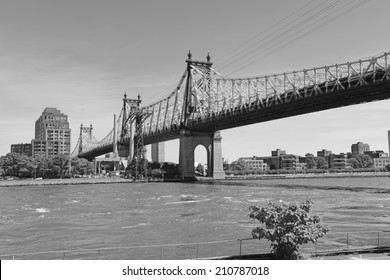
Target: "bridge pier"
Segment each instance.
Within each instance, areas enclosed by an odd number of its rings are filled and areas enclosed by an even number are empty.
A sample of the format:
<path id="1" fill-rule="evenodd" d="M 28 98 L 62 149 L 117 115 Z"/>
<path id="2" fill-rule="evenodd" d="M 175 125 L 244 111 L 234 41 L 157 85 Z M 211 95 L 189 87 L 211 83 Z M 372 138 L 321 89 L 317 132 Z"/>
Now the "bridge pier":
<path id="1" fill-rule="evenodd" d="M 165 162 L 165 146 L 164 142 L 157 142 L 159 143 L 155 143 L 151 144 L 151 156 L 152 162 Z"/>
<path id="2" fill-rule="evenodd" d="M 195 180 L 195 169 L 194 165 L 195 155 L 195 149 L 198 145 L 202 145 L 206 148 L 207 152 L 207 156 L 208 174 L 215 179 L 225 179 L 225 174 L 223 170 L 222 158 L 222 154 L 221 137 L 219 132 L 211 133 L 197 132 L 193 132 L 185 130 L 180 131 L 180 140 L 179 163 L 179 171 L 182 181 L 191 181 Z"/>

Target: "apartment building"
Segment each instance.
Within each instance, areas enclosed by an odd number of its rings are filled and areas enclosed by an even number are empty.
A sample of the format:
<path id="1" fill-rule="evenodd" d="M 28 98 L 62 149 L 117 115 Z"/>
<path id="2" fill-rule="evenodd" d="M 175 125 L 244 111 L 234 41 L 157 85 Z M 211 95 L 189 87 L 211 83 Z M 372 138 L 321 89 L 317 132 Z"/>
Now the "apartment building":
<path id="1" fill-rule="evenodd" d="M 42 114 L 35 123 L 35 139 L 32 140 L 32 156 L 36 156 L 41 155 L 45 156 L 50 157 L 62 154 L 67 155 L 71 153 L 70 149 L 71 141 L 71 130 L 69 127 L 68 117 L 59 110 L 55 108 L 48 107 L 44 110 Z"/>

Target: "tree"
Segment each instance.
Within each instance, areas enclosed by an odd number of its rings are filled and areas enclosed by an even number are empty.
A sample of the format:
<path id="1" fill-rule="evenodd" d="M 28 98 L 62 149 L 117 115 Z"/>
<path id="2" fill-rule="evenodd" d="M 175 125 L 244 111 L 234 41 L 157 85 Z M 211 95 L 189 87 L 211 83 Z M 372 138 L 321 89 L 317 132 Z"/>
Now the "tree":
<path id="1" fill-rule="evenodd" d="M 355 158 L 351 158 L 347 160 L 348 164 L 353 168 L 355 169 L 360 168 L 360 164 L 358 160 Z"/>
<path id="2" fill-rule="evenodd" d="M 76 158 L 71 158 L 71 175 L 86 175 L 90 174 L 94 172 L 93 169 L 94 168 L 93 163 L 87 160 L 87 159 L 75 157 Z"/>
<path id="3" fill-rule="evenodd" d="M 128 162 L 128 164 L 126 168 L 127 173 L 133 177 L 139 176 L 144 172 L 146 172 L 145 176 L 148 174 L 150 169 L 148 171 L 149 161 L 148 163 L 147 159 L 141 159 L 137 166 L 135 157 L 132 160 Z M 138 179 L 140 178 L 135 178 Z M 145 166 L 145 170 L 144 168 Z"/>
<path id="4" fill-rule="evenodd" d="M 150 176 L 153 178 L 161 178 L 163 177 L 165 172 L 164 172 L 160 169 L 153 169 L 151 170 L 150 171 Z"/>
<path id="5" fill-rule="evenodd" d="M 15 159 L 14 164 L 16 164 L 16 173 L 15 175 L 21 178 L 25 178 L 32 177 L 34 171 L 32 159 L 26 155 L 17 154 L 13 154 L 15 155 Z"/>
<path id="6" fill-rule="evenodd" d="M 316 168 L 317 165 L 313 154 L 307 153 L 305 156 L 306 164 L 306 168 L 308 169 L 312 169 Z"/>
<path id="7" fill-rule="evenodd" d="M 46 158 L 46 157 L 41 155 L 34 158 L 33 161 L 35 167 L 34 176 L 37 177 L 41 177 L 45 178 L 50 177 L 51 171 L 49 167 L 50 165 L 50 159 Z"/>
<path id="8" fill-rule="evenodd" d="M 233 161 L 230 165 L 230 169 L 234 171 L 242 171 L 246 169 L 247 169 L 245 162 L 245 161 L 241 159 L 242 160 Z"/>
<path id="9" fill-rule="evenodd" d="M 0 157 L 0 166 L 4 171 L 5 175 L 12 176 L 27 177 L 31 177 L 34 172 L 34 167 L 32 159 L 28 156 L 15 153 L 9 153 L 5 156 Z"/>
<path id="10" fill-rule="evenodd" d="M 195 171 L 196 171 L 203 175 L 204 173 L 204 168 L 202 164 L 200 162 L 196 167 Z"/>
<path id="11" fill-rule="evenodd" d="M 272 252 L 276 259 L 296 259 L 300 258 L 299 251 L 299 246 L 310 242 L 315 243 L 318 238 L 325 236 L 329 229 L 325 226 L 321 224 L 321 218 L 317 215 L 310 216 L 309 214 L 313 202 L 309 199 L 298 205 L 291 203 L 277 203 L 271 202 L 265 207 L 259 208 L 255 206 L 250 206 L 250 211 L 249 218 L 256 219 L 266 227 L 258 227 L 252 230 L 252 237 L 259 239 L 265 238 L 271 242 Z"/>
<path id="12" fill-rule="evenodd" d="M 389 171 L 390 171 L 390 164 L 389 164 L 385 166 L 386 170 Z"/>
<path id="13" fill-rule="evenodd" d="M 315 162 L 317 170 L 318 169 L 327 169 L 328 167 L 328 162 L 322 157 L 315 157 Z"/>
<path id="14" fill-rule="evenodd" d="M 373 167 L 374 163 L 372 158 L 369 156 L 365 154 L 360 154 L 358 155 L 357 155 L 348 160 L 349 164 L 354 168 L 369 168 Z"/>
<path id="15" fill-rule="evenodd" d="M 154 162 L 149 162 L 148 165 L 148 169 L 152 170 L 156 169 L 160 169 L 161 167 L 161 163 L 160 163 L 156 161 Z"/>
<path id="16" fill-rule="evenodd" d="M 360 154 L 355 157 L 359 163 L 361 168 L 369 168 L 373 166 L 374 164 L 373 159 L 368 155 L 364 154 Z"/>
<path id="17" fill-rule="evenodd" d="M 179 173 L 178 164 L 173 163 L 169 163 L 165 162 L 162 166 L 161 169 L 163 173 L 166 178 L 174 178 L 179 176 Z"/>
<path id="18" fill-rule="evenodd" d="M 51 159 L 52 165 L 52 169 L 54 172 L 55 177 L 57 177 L 61 178 L 66 175 L 69 174 L 69 166 L 70 160 L 69 156 L 65 155 L 57 155 Z"/>

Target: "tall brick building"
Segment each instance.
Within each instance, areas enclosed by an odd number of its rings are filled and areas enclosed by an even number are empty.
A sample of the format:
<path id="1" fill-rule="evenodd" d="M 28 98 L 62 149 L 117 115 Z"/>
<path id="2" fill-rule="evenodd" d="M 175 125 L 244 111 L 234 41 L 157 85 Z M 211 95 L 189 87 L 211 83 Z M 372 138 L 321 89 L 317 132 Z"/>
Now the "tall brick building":
<path id="1" fill-rule="evenodd" d="M 11 153 L 15 153 L 30 156 L 32 156 L 32 147 L 31 143 L 26 143 L 24 144 L 12 144 L 11 147 Z"/>
<path id="2" fill-rule="evenodd" d="M 32 140 L 32 154 L 34 157 L 40 155 L 50 157 L 61 154 L 68 155 L 70 154 L 71 134 L 71 130 L 69 127 L 68 117 L 59 110 L 55 108 L 46 107 L 41 116 L 40 116 L 35 123 L 35 139 Z"/>
<path id="3" fill-rule="evenodd" d="M 365 144 L 361 142 L 357 142 L 356 144 L 352 144 L 351 147 L 352 156 L 358 155 L 360 154 L 364 154 L 364 152 L 369 151 L 370 151 L 370 148 L 368 144 Z"/>

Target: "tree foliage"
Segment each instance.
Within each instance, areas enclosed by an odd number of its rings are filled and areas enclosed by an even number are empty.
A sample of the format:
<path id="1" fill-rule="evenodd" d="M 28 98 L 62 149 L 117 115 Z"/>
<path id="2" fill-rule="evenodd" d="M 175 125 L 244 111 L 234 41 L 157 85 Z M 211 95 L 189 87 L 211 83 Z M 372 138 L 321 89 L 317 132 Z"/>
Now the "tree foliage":
<path id="1" fill-rule="evenodd" d="M 313 154 L 308 153 L 305 155 L 306 167 L 308 169 L 312 169 L 316 168 L 317 165 Z"/>
<path id="2" fill-rule="evenodd" d="M 178 164 L 165 162 L 162 166 L 161 169 L 164 174 L 164 177 L 169 178 L 174 178 L 179 177 L 179 169 Z"/>
<path id="3" fill-rule="evenodd" d="M 318 169 L 328 169 L 329 166 L 327 161 L 322 157 L 315 157 L 315 162 L 317 170 Z"/>
<path id="4" fill-rule="evenodd" d="M 75 175 L 80 175 L 91 174 L 93 171 L 93 164 L 86 159 L 72 158 L 66 155 L 60 155 L 53 157 L 38 156 L 34 158 L 14 153 L 10 153 L 0 158 L 0 167 L 3 171 L 3 175 L 8 176 L 13 176 L 23 178 L 39 177 L 48 178 L 60 178 Z"/>
<path id="5" fill-rule="evenodd" d="M 352 168 L 370 168 L 374 166 L 374 164 L 373 159 L 368 155 L 364 154 L 360 154 L 358 155 L 357 155 L 348 160 L 348 162 Z"/>
<path id="6" fill-rule="evenodd" d="M 133 158 L 128 163 L 126 170 L 130 176 L 135 177 L 136 177 L 137 174 L 141 174 L 145 171 L 147 173 L 148 173 L 148 169 L 149 163 L 147 159 L 141 159 L 137 166 L 136 160 L 137 159 Z"/>
<path id="7" fill-rule="evenodd" d="M 250 211 L 249 218 L 258 220 L 263 226 L 252 229 L 252 238 L 261 239 L 265 238 L 271 242 L 272 252 L 276 259 L 297 259 L 300 257 L 299 252 L 299 246 L 310 242 L 315 243 L 318 238 L 325 236 L 329 229 L 325 226 L 321 224 L 321 218 L 317 215 L 310 216 L 310 212 L 313 202 L 309 199 L 299 205 L 292 203 L 277 203 L 271 202 L 265 207 L 259 208 L 255 206 L 250 206 Z"/>
<path id="8" fill-rule="evenodd" d="M 325 158 L 321 157 L 316 157 L 312 154 L 311 153 L 307 153 L 305 156 L 306 167 L 308 170 L 317 169 L 328 169 L 329 167 L 328 163 Z"/>
<path id="9" fill-rule="evenodd" d="M 21 155 L 16 153 L 9 153 L 5 156 L 0 157 L 0 166 L 4 171 L 4 175 L 8 176 L 27 177 L 31 177 L 34 171 L 34 164 L 32 158 L 29 157 L 25 155 Z"/>
<path id="10" fill-rule="evenodd" d="M 200 173 L 200 174 L 204 174 L 204 166 L 200 163 L 196 166 L 195 171 L 196 171 Z"/>
<path id="11" fill-rule="evenodd" d="M 91 174 L 93 173 L 93 163 L 85 159 L 76 157 L 75 158 L 71 158 L 71 174 L 74 175 L 82 175 L 80 176 Z"/>
<path id="12" fill-rule="evenodd" d="M 240 159 L 242 160 L 233 161 L 230 165 L 230 169 L 233 171 L 243 171 L 247 168 L 245 163 L 244 160 Z"/>

